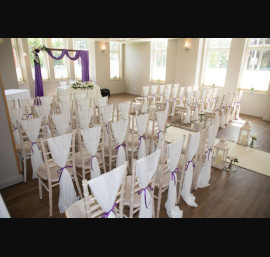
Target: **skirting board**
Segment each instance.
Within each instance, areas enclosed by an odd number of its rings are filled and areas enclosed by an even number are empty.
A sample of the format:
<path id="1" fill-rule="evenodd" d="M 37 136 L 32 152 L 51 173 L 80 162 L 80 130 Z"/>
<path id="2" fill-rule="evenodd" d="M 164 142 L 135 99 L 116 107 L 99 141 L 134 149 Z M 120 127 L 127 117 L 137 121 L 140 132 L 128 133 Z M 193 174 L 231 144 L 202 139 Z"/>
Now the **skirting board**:
<path id="1" fill-rule="evenodd" d="M 259 115 L 256 114 L 258 113 L 249 112 L 243 111 L 245 112 L 240 111 L 240 114 L 247 115 L 248 115 L 261 118 L 266 121 L 270 121 L 270 117 L 266 117 Z"/>
<path id="2" fill-rule="evenodd" d="M 1 189 L 17 184 L 23 182 L 23 175 L 19 175 L 19 173 L 17 176 L 9 178 L 9 179 L 2 181 L 0 181 L 0 189 Z"/>

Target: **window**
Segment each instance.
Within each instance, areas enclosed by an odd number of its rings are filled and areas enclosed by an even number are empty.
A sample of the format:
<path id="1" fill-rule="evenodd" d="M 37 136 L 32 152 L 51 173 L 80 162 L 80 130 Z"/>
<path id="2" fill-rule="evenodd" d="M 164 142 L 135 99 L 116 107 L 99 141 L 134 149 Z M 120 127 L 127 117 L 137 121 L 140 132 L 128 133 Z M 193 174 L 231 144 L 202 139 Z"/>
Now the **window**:
<path id="1" fill-rule="evenodd" d="M 121 47 L 120 43 L 112 42 L 110 42 L 110 78 L 113 79 L 119 79 L 120 77 L 120 69 L 121 61 L 120 63 L 121 57 Z"/>
<path id="2" fill-rule="evenodd" d="M 150 77 L 150 81 L 159 82 L 165 82 L 166 70 L 167 47 L 167 41 L 168 40 L 165 39 L 161 40 L 157 40 L 151 41 L 151 48 Z"/>
<path id="3" fill-rule="evenodd" d="M 43 80 L 48 80 L 49 78 L 48 64 L 47 57 L 47 53 L 45 53 L 42 51 L 40 51 L 38 55 L 39 55 L 41 69 L 42 77 Z M 34 47 L 38 47 L 41 45 L 45 45 L 45 39 L 43 38 L 28 38 L 28 43 L 29 49 L 31 52 L 31 48 Z M 35 79 L 34 63 L 33 56 L 30 52 L 30 58 L 32 73 L 33 79 Z"/>
<path id="4" fill-rule="evenodd" d="M 89 50 L 89 43 L 88 39 L 74 38 L 73 45 L 74 45 L 74 49 L 79 50 Z M 74 61 L 75 69 L 75 79 L 77 80 L 81 80 L 82 78 L 82 74 L 81 59 L 79 58 L 78 60 Z M 73 56 L 71 51 L 70 56 Z"/>
<path id="5" fill-rule="evenodd" d="M 269 91 L 268 90 L 270 78 L 270 38 L 251 38 L 246 40 L 247 41 L 243 63 L 242 69 L 240 75 L 238 88 L 245 90 L 249 90 L 254 87 L 254 91 L 263 92 Z"/>
<path id="6" fill-rule="evenodd" d="M 206 59 L 203 77 L 203 83 L 201 83 L 205 86 L 209 86 L 214 84 L 219 87 L 224 87 L 229 56 L 230 47 L 231 43 L 231 38 L 209 38 L 207 41 Z"/>
<path id="7" fill-rule="evenodd" d="M 15 38 L 11 38 L 11 42 L 12 46 L 13 54 L 15 65 L 17 77 L 18 82 L 23 82 L 23 77 L 20 61 L 19 57 L 19 53 L 18 49 L 17 40 Z"/>
<path id="8" fill-rule="evenodd" d="M 54 60 L 53 58 L 54 71 L 55 75 L 55 79 L 65 79 L 69 78 L 68 60 L 66 55 L 60 60 Z M 51 38 L 52 48 L 56 48 L 65 49 L 67 48 L 66 44 L 66 40 L 63 38 Z M 61 55 L 62 51 L 52 51 L 53 56 L 57 57 Z"/>

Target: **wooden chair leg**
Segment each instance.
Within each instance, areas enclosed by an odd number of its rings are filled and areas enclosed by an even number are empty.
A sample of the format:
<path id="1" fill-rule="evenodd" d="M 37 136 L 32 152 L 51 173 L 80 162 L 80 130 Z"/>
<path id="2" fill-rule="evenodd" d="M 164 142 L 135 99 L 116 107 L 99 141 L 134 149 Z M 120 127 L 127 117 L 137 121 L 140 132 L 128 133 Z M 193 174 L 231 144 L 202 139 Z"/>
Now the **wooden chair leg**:
<path id="1" fill-rule="evenodd" d="M 50 185 L 49 190 L 49 215 L 52 216 L 52 189 Z"/>
<path id="2" fill-rule="evenodd" d="M 41 200 L 42 198 L 42 188 L 41 179 L 42 178 L 38 177 L 39 187 L 39 194 Z"/>

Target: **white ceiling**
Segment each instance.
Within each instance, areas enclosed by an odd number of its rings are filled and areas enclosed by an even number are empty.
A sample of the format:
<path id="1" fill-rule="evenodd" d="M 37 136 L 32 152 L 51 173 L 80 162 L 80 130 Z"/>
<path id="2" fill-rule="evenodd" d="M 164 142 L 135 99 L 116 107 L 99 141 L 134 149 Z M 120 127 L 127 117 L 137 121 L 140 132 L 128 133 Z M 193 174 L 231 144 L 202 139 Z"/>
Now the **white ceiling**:
<path id="1" fill-rule="evenodd" d="M 116 42 L 120 42 L 125 44 L 126 43 L 130 43 L 147 42 L 155 39 L 159 39 L 157 38 L 90 38 L 93 40 L 98 41 L 113 42 L 111 41 Z M 171 38 L 165 38 L 168 39 L 173 39 Z"/>

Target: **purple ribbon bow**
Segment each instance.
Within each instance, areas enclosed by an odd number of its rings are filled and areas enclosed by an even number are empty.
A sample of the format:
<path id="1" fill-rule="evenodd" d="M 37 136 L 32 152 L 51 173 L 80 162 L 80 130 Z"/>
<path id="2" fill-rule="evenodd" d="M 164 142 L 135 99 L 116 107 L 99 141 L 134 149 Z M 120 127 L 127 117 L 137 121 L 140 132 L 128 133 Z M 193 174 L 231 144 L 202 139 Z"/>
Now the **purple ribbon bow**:
<path id="1" fill-rule="evenodd" d="M 94 157 L 95 159 L 95 157 L 99 160 L 98 156 L 94 155 L 95 156 L 91 156 L 90 159 L 90 165 L 92 170 L 93 170 L 92 163 Z"/>
<path id="2" fill-rule="evenodd" d="M 205 152 L 207 153 L 208 151 L 208 162 L 209 160 L 209 156 L 211 151 L 212 153 L 212 149 L 210 148 Z"/>
<path id="3" fill-rule="evenodd" d="M 118 152 L 119 148 L 119 147 L 124 146 L 122 147 L 126 147 L 126 144 L 123 143 L 119 145 L 114 148 L 117 149 Z"/>
<path id="4" fill-rule="evenodd" d="M 139 143 L 138 150 L 140 148 L 142 137 L 145 141 L 146 137 L 144 136 L 140 136 L 138 140 L 141 141 Z"/>
<path id="5" fill-rule="evenodd" d="M 150 189 L 148 190 L 153 191 L 153 188 L 151 187 L 147 187 L 145 188 L 138 191 L 139 196 L 144 190 L 145 205 L 147 209 L 148 209 L 148 207 L 146 201 L 146 189 Z M 150 204 L 151 200 L 150 201 L 148 205 Z"/>
<path id="6" fill-rule="evenodd" d="M 59 169 L 58 172 L 57 170 L 58 175 L 60 170 L 60 174 L 58 182 L 60 182 L 60 181 L 62 174 L 62 173 L 64 169 L 70 167 L 74 167 L 72 166 L 66 166 L 64 167 Z"/>
<path id="7" fill-rule="evenodd" d="M 36 144 L 38 146 L 39 150 L 40 150 L 40 149 L 39 145 L 35 142 L 32 142 L 31 149 L 32 153 L 34 153 L 33 149 L 33 145 Z"/>
<path id="8" fill-rule="evenodd" d="M 108 124 L 106 124 L 105 127 L 108 134 L 109 134 L 108 129 Z"/>
<path id="9" fill-rule="evenodd" d="M 177 167 L 175 170 L 171 172 L 171 180 L 174 180 L 174 185 L 176 185 L 175 173 L 179 172 L 179 170 Z"/>
<path id="10" fill-rule="evenodd" d="M 159 138 L 159 134 L 164 132 L 164 130 L 160 130 L 156 133 L 158 134 L 158 140 Z"/>
<path id="11" fill-rule="evenodd" d="M 110 211 L 102 215 L 101 218 L 108 218 L 108 217 L 110 213 L 111 212 L 115 212 L 114 209 L 114 207 L 119 203 L 114 203 Z"/>
<path id="12" fill-rule="evenodd" d="M 186 165 L 186 167 L 185 172 L 187 170 L 190 163 L 193 163 L 193 167 L 195 167 L 195 163 L 192 161 L 188 161 Z"/>

